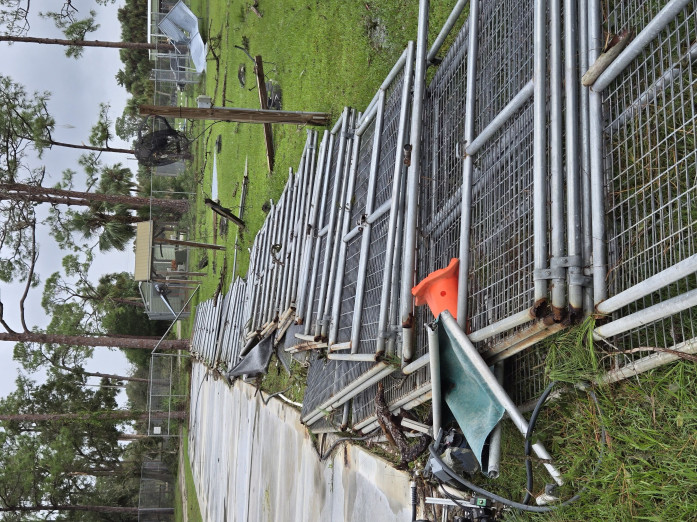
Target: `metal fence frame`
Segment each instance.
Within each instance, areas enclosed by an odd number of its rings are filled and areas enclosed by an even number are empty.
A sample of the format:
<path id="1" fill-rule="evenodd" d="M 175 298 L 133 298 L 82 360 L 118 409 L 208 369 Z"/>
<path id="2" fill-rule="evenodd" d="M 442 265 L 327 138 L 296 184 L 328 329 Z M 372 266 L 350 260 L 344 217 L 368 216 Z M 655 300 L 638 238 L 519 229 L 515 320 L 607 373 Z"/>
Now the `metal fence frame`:
<path id="1" fill-rule="evenodd" d="M 386 400 L 392 410 L 413 408 L 431 397 L 425 324 L 434 320 L 425 307 L 414 309 L 411 291 L 414 284 L 455 257 L 460 258 L 458 322 L 489 364 L 506 362 L 510 392 L 518 404 L 534 398 L 542 391 L 545 353 L 533 345 L 595 311 L 611 318 L 596 328 L 595 337 L 636 348 L 638 335 L 656 342 L 671 340 L 673 349 L 697 353 L 697 246 L 696 185 L 688 173 L 697 171 L 697 152 L 685 136 L 694 131 L 694 61 L 697 57 L 696 0 L 671 0 L 662 8 L 633 0 L 619 8 L 609 2 L 602 17 L 599 0 L 469 2 L 469 17 L 442 61 L 435 58 L 468 2 L 458 2 L 432 47 L 427 49 L 428 0 L 420 0 L 417 46 L 411 42 L 362 115 L 346 108 L 332 130 L 320 137 L 310 132 L 299 164 L 253 242 L 247 281 L 235 281 L 223 302 L 198 305 L 192 345 L 211 364 L 236 362 L 255 341 L 274 331 L 279 344 L 294 319 L 298 328 L 285 343 L 289 352 L 312 351 L 301 420 L 314 429 L 335 429 L 350 422 L 355 429 L 369 432 L 376 424 L 370 409 L 378 380 L 386 380 Z M 639 30 L 636 37 L 589 89 L 581 86 L 581 77 L 600 55 L 602 34 L 631 24 Z M 677 356 L 661 353 L 626 363 L 617 356 L 605 380 L 612 381 Z M 631 156 L 637 135 L 649 143 L 646 158 L 660 167 L 639 184 Z M 675 126 L 656 142 L 645 124 L 657 124 L 659 110 Z M 428 66 L 439 66 L 428 87 L 425 81 Z M 660 158 L 668 148 L 673 158 Z M 393 110 L 399 101 L 398 123 Z"/>

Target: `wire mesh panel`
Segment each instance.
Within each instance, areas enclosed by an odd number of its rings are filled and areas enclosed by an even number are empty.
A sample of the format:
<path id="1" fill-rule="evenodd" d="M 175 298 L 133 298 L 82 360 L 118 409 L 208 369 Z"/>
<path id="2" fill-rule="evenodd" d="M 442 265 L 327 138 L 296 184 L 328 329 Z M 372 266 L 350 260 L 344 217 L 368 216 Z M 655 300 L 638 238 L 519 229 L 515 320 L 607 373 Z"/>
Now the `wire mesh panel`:
<path id="1" fill-rule="evenodd" d="M 148 435 L 160 437 L 178 436 L 180 414 L 185 407 L 187 399 L 187 391 L 179 383 L 178 354 L 153 353 L 151 357 L 148 402 Z"/>
<path id="2" fill-rule="evenodd" d="M 394 295 L 383 292 L 384 287 L 390 288 L 397 217 L 399 209 L 401 178 L 394 173 L 403 169 L 397 163 L 402 159 L 404 134 L 399 131 L 406 128 L 408 104 L 403 99 L 403 92 L 409 92 L 405 82 L 412 78 L 404 72 L 408 61 L 410 70 L 413 54 L 410 46 L 390 74 L 366 112 L 358 121 L 345 200 L 345 208 L 340 237 L 342 241 L 331 317 L 328 362 L 322 362 L 324 369 L 332 372 L 334 377 L 331 389 L 325 388 L 321 398 L 305 409 L 310 412 L 332 396 L 339 397 L 335 406 L 348 401 L 358 383 L 368 382 L 371 378 L 377 378 L 387 365 L 373 362 L 385 351 L 383 340 L 391 329 L 391 325 L 380 326 L 381 311 L 388 313 Z M 391 229 L 392 247 L 388 249 L 388 233 Z"/>
<path id="3" fill-rule="evenodd" d="M 162 454 L 155 459 L 146 456 L 141 467 L 141 476 L 139 493 L 138 522 L 158 522 L 174 520 L 174 513 L 163 513 L 164 508 L 173 508 L 175 500 L 176 477 L 162 460 Z"/>
<path id="4" fill-rule="evenodd" d="M 693 297 L 697 288 L 697 151 L 695 144 L 695 97 L 697 89 L 697 2 L 689 2 L 687 6 L 667 18 L 665 26 L 603 91 L 605 200 L 607 243 L 607 276 L 608 302 L 599 304 L 598 309 L 611 314 L 613 328 L 607 341 L 622 351 L 645 347 L 682 348 L 694 343 L 697 336 L 697 298 Z M 611 2 L 605 4 L 606 32 L 633 28 L 638 34 L 664 10 L 662 5 L 631 0 L 622 4 Z M 637 323 L 626 321 L 634 314 L 647 311 L 671 299 L 671 304 L 667 309 Z M 615 305 L 613 301 L 632 290 L 635 295 Z M 663 280 L 659 285 L 647 285 L 657 277 Z M 608 325 L 597 329 L 606 333 Z M 632 358 L 624 355 L 622 361 L 627 362 Z"/>

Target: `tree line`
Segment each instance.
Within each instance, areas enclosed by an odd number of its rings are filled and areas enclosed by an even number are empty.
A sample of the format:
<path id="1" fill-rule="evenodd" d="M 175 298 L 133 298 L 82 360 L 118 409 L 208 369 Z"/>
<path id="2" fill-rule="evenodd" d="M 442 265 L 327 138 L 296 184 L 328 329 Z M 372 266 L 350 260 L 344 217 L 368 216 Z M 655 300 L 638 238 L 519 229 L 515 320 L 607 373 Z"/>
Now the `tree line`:
<path id="1" fill-rule="evenodd" d="M 186 417 L 185 404 L 168 405 L 167 412 L 148 413 L 149 353 L 159 340 L 163 327 L 146 319 L 135 280 L 127 273 L 107 274 L 94 283 L 88 275 L 96 251 L 123 250 L 134 235 L 134 225 L 151 214 L 176 222 L 189 210 L 187 199 L 151 198 L 145 183 L 140 183 L 122 163 L 104 164 L 102 153 L 133 154 L 133 149 L 113 147 L 112 127 L 123 140 L 134 137 L 137 106 L 152 98 L 148 52 L 154 45 L 146 43 L 146 1 L 130 0 L 118 11 L 123 33 L 121 43 L 87 39 L 87 35 L 98 29 L 96 14 L 84 0 L 68 0 L 41 15 L 54 21 L 64 39 L 31 34 L 31 12 L 38 6 L 28 0 L 0 0 L 0 43 L 63 45 L 68 57 L 78 58 L 86 46 L 118 48 L 125 68 L 114 79 L 133 95 L 125 113 L 112 124 L 108 104 L 102 104 L 86 144 L 66 143 L 55 138 L 55 122 L 49 110 L 50 92 L 31 92 L 8 76 L 0 74 L 0 281 L 24 283 L 24 292 L 17 303 L 0 303 L 0 340 L 15 342 L 13 357 L 22 367 L 14 392 L 0 400 L 0 462 L 0 511 L 4 520 L 74 519 L 87 520 L 137 520 L 138 487 L 142 477 L 158 478 L 159 471 L 142 472 L 144 458 L 163 454 L 160 440 L 137 435 L 146 430 L 146 421 L 160 415 L 167 422 Z M 46 226 L 65 255 L 61 267 L 43 282 L 42 308 L 51 321 L 43 331 L 29 325 L 25 313 L 29 293 L 42 284 L 35 268 L 40 252 L 36 231 Z M 135 376 L 86 370 L 86 365 L 96 349 L 123 348 L 135 366 Z M 57 146 L 81 152 L 75 169 L 57 173 L 40 164 L 44 152 Z M 188 340 L 165 340 L 159 347 L 164 350 L 188 350 Z M 19 310 L 19 324 L 11 324 L 4 314 L 6 305 Z M 119 408 L 115 399 L 120 390 L 127 390 L 128 409 Z M 38 217 L 37 210 L 48 207 L 48 219 Z M 97 0 L 97 4 L 107 5 L 115 0 Z"/>

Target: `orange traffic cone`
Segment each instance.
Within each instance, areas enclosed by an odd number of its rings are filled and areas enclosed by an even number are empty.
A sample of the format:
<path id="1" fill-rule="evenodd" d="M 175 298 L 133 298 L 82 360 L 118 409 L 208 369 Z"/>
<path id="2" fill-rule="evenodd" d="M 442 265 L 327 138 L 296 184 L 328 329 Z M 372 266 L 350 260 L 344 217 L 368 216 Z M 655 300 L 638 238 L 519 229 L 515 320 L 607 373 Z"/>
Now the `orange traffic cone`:
<path id="1" fill-rule="evenodd" d="M 427 303 L 435 318 L 443 311 L 447 310 L 456 318 L 457 311 L 458 287 L 459 259 L 453 258 L 447 267 L 433 272 L 426 277 L 416 286 L 412 288 L 412 295 L 415 296 L 415 305 L 419 306 Z"/>

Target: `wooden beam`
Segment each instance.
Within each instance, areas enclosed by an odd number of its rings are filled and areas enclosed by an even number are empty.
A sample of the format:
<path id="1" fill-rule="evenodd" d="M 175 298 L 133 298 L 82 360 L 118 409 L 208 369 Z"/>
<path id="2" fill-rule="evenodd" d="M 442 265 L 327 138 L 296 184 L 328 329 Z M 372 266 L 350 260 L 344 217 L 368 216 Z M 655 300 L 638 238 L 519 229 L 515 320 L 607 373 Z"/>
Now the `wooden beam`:
<path id="1" fill-rule="evenodd" d="M 225 250 L 225 246 L 223 246 L 212 244 L 180 240 L 176 240 L 161 238 L 154 238 L 152 242 L 157 243 L 166 244 L 179 245 L 200 248 L 218 250 Z"/>
<path id="2" fill-rule="evenodd" d="M 233 214 L 232 211 L 224 207 L 208 198 L 205 198 L 204 203 L 209 207 L 218 215 L 232 222 L 236 225 L 243 230 L 245 227 L 245 222 L 238 217 Z"/>
<path id="3" fill-rule="evenodd" d="M 326 113 L 312 112 L 284 111 L 254 109 L 217 107 L 207 108 L 178 107 L 145 105 L 141 105 L 138 112 L 142 116 L 152 115 L 197 120 L 214 120 L 232 122 L 255 123 L 274 123 L 300 125 L 325 126 L 329 124 L 330 114 Z"/>
<path id="4" fill-rule="evenodd" d="M 262 110 L 268 110 L 268 94 L 266 89 L 262 57 L 258 54 L 255 58 L 255 71 L 257 82 L 260 101 L 260 106 Z M 271 123 L 264 123 L 263 125 L 266 148 L 268 169 L 269 173 L 273 171 L 274 165 L 274 149 Z"/>

